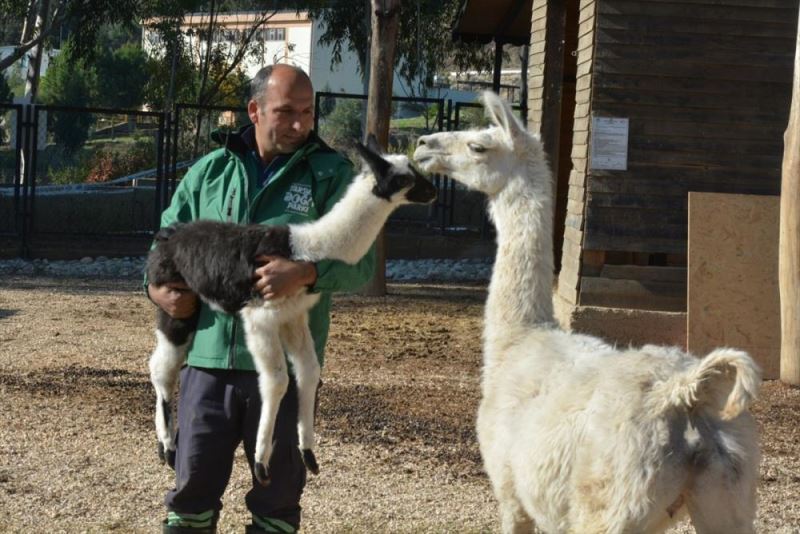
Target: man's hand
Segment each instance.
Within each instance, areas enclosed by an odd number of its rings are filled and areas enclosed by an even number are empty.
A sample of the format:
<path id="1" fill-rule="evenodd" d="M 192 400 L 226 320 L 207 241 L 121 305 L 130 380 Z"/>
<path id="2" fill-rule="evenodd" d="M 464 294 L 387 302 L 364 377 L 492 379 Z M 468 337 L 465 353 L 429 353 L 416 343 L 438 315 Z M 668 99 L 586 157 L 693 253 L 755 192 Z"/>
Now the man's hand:
<path id="1" fill-rule="evenodd" d="M 147 291 L 151 300 L 169 315 L 176 319 L 185 319 L 192 316 L 196 311 L 198 307 L 198 298 L 196 294 L 189 290 L 185 283 L 179 282 L 174 283 L 169 283 L 159 286 L 148 284 Z"/>
<path id="2" fill-rule="evenodd" d="M 263 298 L 268 300 L 283 297 L 292 296 L 305 286 L 313 285 L 317 278 L 316 268 L 313 263 L 305 262 L 295 262 L 280 256 L 259 256 L 255 259 L 259 264 L 264 263 L 254 271 L 254 288 Z"/>

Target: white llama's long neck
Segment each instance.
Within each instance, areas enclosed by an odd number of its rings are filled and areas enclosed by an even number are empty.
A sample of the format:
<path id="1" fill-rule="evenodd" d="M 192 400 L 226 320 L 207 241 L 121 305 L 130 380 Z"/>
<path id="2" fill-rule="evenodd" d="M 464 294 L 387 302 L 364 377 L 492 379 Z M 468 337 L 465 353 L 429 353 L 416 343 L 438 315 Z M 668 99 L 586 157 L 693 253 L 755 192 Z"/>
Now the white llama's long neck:
<path id="1" fill-rule="evenodd" d="M 354 264 L 364 256 L 376 238 L 386 220 L 397 206 L 372 194 L 373 180 L 358 176 L 348 189 L 344 197 L 327 213 L 316 221 L 302 224 L 290 225 L 290 244 L 294 260 L 315 262 L 326 259 L 334 259 Z"/>
<path id="2" fill-rule="evenodd" d="M 535 327 L 550 327 L 554 321 L 552 300 L 553 280 L 553 257 L 552 240 L 553 206 L 551 176 L 545 162 L 532 162 L 524 172 L 529 176 L 519 176 L 511 179 L 505 188 L 490 201 L 490 213 L 497 229 L 497 252 L 486 305 L 484 337 L 487 355 L 498 354 L 521 335 Z"/>

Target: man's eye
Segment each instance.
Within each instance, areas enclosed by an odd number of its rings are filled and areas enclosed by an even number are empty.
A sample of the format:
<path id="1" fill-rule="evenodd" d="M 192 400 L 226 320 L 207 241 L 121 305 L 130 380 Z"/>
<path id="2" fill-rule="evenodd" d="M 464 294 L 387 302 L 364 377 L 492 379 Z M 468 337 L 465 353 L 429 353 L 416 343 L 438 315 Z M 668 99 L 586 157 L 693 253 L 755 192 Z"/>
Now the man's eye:
<path id="1" fill-rule="evenodd" d="M 486 148 L 482 145 L 475 143 L 468 143 L 468 146 L 471 151 L 478 153 L 482 153 L 486 151 Z"/>

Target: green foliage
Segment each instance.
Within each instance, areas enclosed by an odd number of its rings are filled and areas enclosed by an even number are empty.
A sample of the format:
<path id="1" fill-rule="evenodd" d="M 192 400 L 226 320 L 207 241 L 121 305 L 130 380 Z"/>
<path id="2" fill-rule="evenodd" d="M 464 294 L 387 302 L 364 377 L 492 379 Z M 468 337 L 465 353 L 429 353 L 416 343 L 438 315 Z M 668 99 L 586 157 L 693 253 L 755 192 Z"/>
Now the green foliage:
<path id="1" fill-rule="evenodd" d="M 88 165 L 88 172 L 85 176 L 85 181 L 91 183 L 100 183 L 155 167 L 156 163 L 156 152 L 154 140 L 150 138 L 139 138 L 133 144 L 118 145 L 100 149 L 92 155 Z"/>
<path id="2" fill-rule="evenodd" d="M 0 103 L 12 102 L 14 96 L 8 83 L 4 75 L 0 72 Z M 6 130 L 6 123 L 8 114 L 6 109 L 0 108 L 0 145 L 5 144 L 9 136 Z"/>
<path id="3" fill-rule="evenodd" d="M 74 0 L 67 3 L 67 15 L 63 33 L 68 34 L 72 52 L 69 58 L 71 64 L 80 60 L 93 62 L 98 51 L 97 45 L 107 27 L 119 24 L 130 25 L 132 20 L 138 20 L 146 11 L 147 2 L 143 0 Z"/>
<path id="4" fill-rule="evenodd" d="M 156 150 L 154 138 L 149 137 L 141 137 L 132 142 L 126 141 L 117 141 L 100 145 L 88 144 L 78 150 L 71 152 L 60 146 L 48 146 L 41 157 L 41 166 L 47 170 L 40 178 L 45 183 L 64 185 L 86 183 L 100 183 L 155 167 L 156 163 Z"/>
<path id="5" fill-rule="evenodd" d="M 489 125 L 489 120 L 485 117 L 485 112 L 482 107 L 461 107 L 459 111 L 459 124 L 458 126 L 459 130 L 464 130 L 472 128 L 482 128 Z"/>
<path id="6" fill-rule="evenodd" d="M 13 100 L 14 95 L 9 84 L 4 75 L 0 72 L 0 103 L 7 103 Z"/>
<path id="7" fill-rule="evenodd" d="M 8 76 L 6 80 L 10 88 L 11 93 L 15 96 L 22 96 L 25 91 L 25 81 L 16 69 L 12 69 Z"/>
<path id="8" fill-rule="evenodd" d="M 460 69 L 490 70 L 492 63 L 492 56 L 490 51 L 478 44 L 453 42 L 451 29 L 462 0 L 420 0 L 416 2 L 400 2 L 400 19 L 395 64 L 403 81 L 413 94 L 421 94 L 421 89 L 432 85 L 434 75 L 444 68 L 450 66 Z M 320 42 L 332 46 L 335 64 L 341 62 L 342 52 L 346 49 L 357 53 L 362 73 L 369 49 L 368 40 L 370 29 L 366 23 L 371 0 L 360 0 L 349 2 L 338 2 L 332 5 L 325 2 L 313 2 L 309 12 L 311 17 L 325 22 L 325 31 L 320 38 Z"/>
<path id="9" fill-rule="evenodd" d="M 147 65 L 147 58 L 138 44 L 127 43 L 116 49 L 107 48 L 98 52 L 96 64 L 96 83 L 93 92 L 96 96 L 93 100 L 97 105 L 105 107 L 135 109 L 141 106 L 144 100 Z"/>
<path id="10" fill-rule="evenodd" d="M 77 107 L 86 107 L 90 105 L 92 97 L 92 88 L 96 86 L 96 74 L 94 68 L 87 66 L 83 60 L 77 60 L 72 56 L 73 50 L 68 42 L 61 55 L 56 57 L 42 80 L 40 90 L 40 99 L 44 104 Z M 90 113 L 72 112 L 51 112 L 48 117 L 48 125 L 54 136 L 55 142 L 68 153 L 74 153 L 86 142 L 90 128 L 95 119 Z"/>
<path id="11" fill-rule="evenodd" d="M 336 103 L 332 111 L 321 121 L 320 128 L 320 135 L 328 144 L 341 150 L 348 148 L 356 140 L 361 139 L 362 118 L 364 115 L 364 101 L 351 99 L 339 99 Z"/>
<path id="12" fill-rule="evenodd" d="M 48 152 L 48 164 L 46 167 L 45 180 L 49 180 L 49 184 L 63 185 L 84 183 L 90 169 L 91 152 L 81 151 L 68 152 L 64 147 L 60 146 Z"/>
<path id="13" fill-rule="evenodd" d="M 153 109 L 163 109 L 168 106 L 167 97 L 169 91 L 171 71 L 171 59 L 165 59 L 149 58 L 146 64 L 146 77 L 147 81 L 144 88 L 144 101 Z M 197 84 L 198 72 L 191 62 L 188 53 L 184 52 L 176 59 L 175 78 L 173 82 L 173 102 L 194 102 Z"/>

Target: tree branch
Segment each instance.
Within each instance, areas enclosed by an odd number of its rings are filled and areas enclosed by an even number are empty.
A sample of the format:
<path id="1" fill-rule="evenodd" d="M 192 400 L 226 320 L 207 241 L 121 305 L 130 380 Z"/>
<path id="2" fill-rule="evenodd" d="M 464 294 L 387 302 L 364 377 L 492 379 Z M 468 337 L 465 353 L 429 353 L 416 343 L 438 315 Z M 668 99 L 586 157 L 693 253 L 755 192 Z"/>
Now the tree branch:
<path id="1" fill-rule="evenodd" d="M 262 13 L 262 17 L 252 26 L 247 34 L 243 36 L 237 46 L 237 50 L 229 64 L 209 89 L 201 94 L 198 99 L 198 103 L 202 105 L 207 103 L 218 93 L 219 89 L 226 78 L 230 74 L 238 67 L 248 50 L 249 45 L 256 31 L 277 13 L 277 10 L 272 10 L 268 15 L 267 12 Z"/>
<path id="2" fill-rule="evenodd" d="M 26 54 L 30 50 L 38 45 L 60 28 L 66 18 L 66 11 L 62 11 L 66 0 L 62 0 L 54 12 L 53 17 L 50 24 L 40 33 L 26 42 L 22 43 L 13 49 L 12 53 L 0 60 L 0 72 L 14 64 Z"/>

